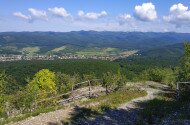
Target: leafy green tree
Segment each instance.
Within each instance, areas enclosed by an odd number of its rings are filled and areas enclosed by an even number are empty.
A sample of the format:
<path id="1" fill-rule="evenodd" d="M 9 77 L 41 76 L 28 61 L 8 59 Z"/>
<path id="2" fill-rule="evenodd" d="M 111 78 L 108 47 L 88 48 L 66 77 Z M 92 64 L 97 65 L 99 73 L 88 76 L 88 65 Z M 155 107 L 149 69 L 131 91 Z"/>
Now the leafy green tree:
<path id="1" fill-rule="evenodd" d="M 34 78 L 30 81 L 27 87 L 27 91 L 29 91 L 31 98 L 29 100 L 31 101 L 32 100 L 37 103 L 37 102 L 56 95 L 56 88 L 55 77 L 55 73 L 50 71 L 51 70 L 45 69 L 43 69 L 41 70 L 35 74 Z M 46 106 L 51 104 L 55 104 L 55 100 L 50 100 L 42 102 L 41 101 L 40 106 Z M 32 103 L 31 105 L 33 105 Z"/>
<path id="2" fill-rule="evenodd" d="M 72 89 L 72 85 L 74 85 L 77 80 L 77 78 L 73 77 L 72 77 L 69 75 L 59 72 L 57 73 L 56 74 L 56 85 L 58 93 L 64 93 L 70 91 Z"/>
<path id="3" fill-rule="evenodd" d="M 106 92 L 108 92 L 108 89 L 115 90 L 117 90 L 121 88 L 125 85 L 126 79 L 126 77 L 122 75 L 120 71 L 119 70 L 117 74 L 115 74 L 108 72 L 103 74 L 103 79 L 102 77 L 103 81 L 102 84 L 105 88 L 106 86 Z"/>
<path id="4" fill-rule="evenodd" d="M 141 76 L 140 77 L 141 79 L 146 81 L 148 80 L 158 82 L 169 85 L 169 86 L 173 87 L 175 80 L 175 74 L 173 70 L 168 68 L 152 68 L 154 69 L 150 69 L 143 71 Z"/>
<path id="5" fill-rule="evenodd" d="M 20 88 L 19 87 L 19 86 L 14 78 L 8 75 L 7 75 L 4 71 L 0 73 L 0 93 L 3 94 L 9 95 L 13 93 Z"/>
<path id="6" fill-rule="evenodd" d="M 29 93 L 27 92 L 29 91 L 24 90 L 20 90 L 16 92 L 11 98 L 10 104 L 14 106 L 14 108 L 15 108 L 23 113 L 26 112 L 30 111 L 33 107 L 32 106 L 34 105 L 32 105 L 34 101 L 35 98 Z"/>
<path id="7" fill-rule="evenodd" d="M 108 95 L 108 88 L 110 88 L 113 84 L 113 80 L 114 82 L 113 78 L 113 74 L 109 72 L 105 73 L 103 75 L 102 81 L 103 79 L 102 84 L 102 86 L 106 88 L 106 92 Z"/>
<path id="8" fill-rule="evenodd" d="M 126 76 L 122 75 L 120 70 L 118 70 L 118 73 L 114 75 L 115 77 L 116 84 L 117 86 L 115 90 L 117 90 L 121 88 L 125 85 L 126 81 L 127 81 Z"/>
<path id="9" fill-rule="evenodd" d="M 41 70 L 35 74 L 35 76 L 32 80 L 28 85 L 30 88 L 30 90 L 35 91 L 39 93 L 49 92 L 54 91 L 56 91 L 55 77 L 55 73 L 50 71 L 47 69 L 43 69 Z"/>
<path id="10" fill-rule="evenodd" d="M 83 79 L 85 80 L 89 80 L 96 79 L 96 77 L 95 73 L 91 73 L 87 74 L 83 74 Z"/>
<path id="11" fill-rule="evenodd" d="M 16 81 L 10 76 L 6 75 L 4 71 L 0 73 L 0 116 L 3 117 L 7 116 L 8 114 L 8 110 L 11 110 L 7 108 L 9 107 L 4 106 L 7 104 L 10 103 L 10 96 L 13 92 L 14 94 L 16 90 L 18 90 L 19 87 L 18 86 L 16 83 Z"/>
<path id="12" fill-rule="evenodd" d="M 181 59 L 179 71 L 178 78 L 179 81 L 190 81 L 190 43 L 185 43 L 184 45 L 185 51 L 184 49 L 184 53 Z"/>
<path id="13" fill-rule="evenodd" d="M 150 70 L 145 70 L 143 71 L 139 74 L 138 79 L 141 81 L 145 81 L 143 82 L 150 80 L 149 71 Z"/>
<path id="14" fill-rule="evenodd" d="M 100 85 L 101 84 L 99 80 L 97 78 L 95 74 L 96 73 L 90 73 L 88 74 L 83 74 L 83 80 L 87 81 L 88 79 L 90 81 L 91 85 Z"/>

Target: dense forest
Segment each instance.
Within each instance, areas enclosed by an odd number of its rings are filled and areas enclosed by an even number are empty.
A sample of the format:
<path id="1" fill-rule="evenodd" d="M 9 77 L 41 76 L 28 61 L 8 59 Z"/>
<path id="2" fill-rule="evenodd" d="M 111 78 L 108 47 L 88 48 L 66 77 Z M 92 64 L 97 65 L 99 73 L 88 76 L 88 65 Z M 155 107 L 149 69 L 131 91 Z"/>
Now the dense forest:
<path id="1" fill-rule="evenodd" d="M 35 73 L 42 69 L 48 69 L 54 72 L 62 72 L 66 74 L 73 75 L 77 74 L 82 77 L 83 75 L 88 74 L 94 74 L 97 78 L 101 78 L 102 74 L 108 72 L 117 73 L 118 69 L 123 74 L 130 80 L 135 80 L 139 79 L 139 76 L 144 70 L 158 68 L 166 68 L 173 69 L 179 64 L 178 59 L 173 58 L 173 60 L 170 59 L 166 60 L 162 59 L 148 58 L 130 57 L 130 58 L 123 60 L 110 61 L 92 60 L 61 60 L 41 61 L 34 60 L 32 61 L 26 61 L 6 62 L 1 62 L 0 65 L 0 70 L 5 72 L 8 75 L 12 76 L 18 83 L 18 84 L 22 86 L 27 84 L 26 82 L 26 78 L 29 79 L 33 77 Z"/>
<path id="2" fill-rule="evenodd" d="M 120 68 L 119 64 L 114 62 L 107 61 L 91 60 L 63 60 L 43 61 L 37 61 L 33 60 L 35 61 L 28 61 L 8 62 L 2 62 L 0 63 L 0 67 L 1 71 L 5 71 L 6 73 L 6 74 L 10 75 L 16 79 L 19 83 L 19 84 L 26 85 L 25 79 L 28 78 L 32 78 L 36 72 L 37 72 L 42 69 L 48 69 L 55 72 L 62 72 L 71 75 L 77 74 L 81 76 L 85 75 L 86 74 L 90 74 L 92 73 L 96 75 L 94 76 L 100 77 L 105 72 L 111 72 L 116 73 Z"/>

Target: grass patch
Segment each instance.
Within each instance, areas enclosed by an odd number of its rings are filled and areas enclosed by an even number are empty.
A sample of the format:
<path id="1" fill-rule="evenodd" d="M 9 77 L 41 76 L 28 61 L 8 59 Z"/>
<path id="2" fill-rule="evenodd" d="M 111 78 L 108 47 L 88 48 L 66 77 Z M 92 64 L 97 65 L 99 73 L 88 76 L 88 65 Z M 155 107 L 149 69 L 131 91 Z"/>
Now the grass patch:
<path id="1" fill-rule="evenodd" d="M 110 95 L 105 95 L 100 97 L 89 100 L 85 102 L 83 102 L 84 105 L 89 107 L 89 103 L 90 104 L 98 102 L 100 104 L 90 106 L 90 108 L 100 109 L 102 106 L 106 106 L 111 108 L 112 109 L 117 107 L 121 104 L 125 103 L 135 98 L 142 97 L 142 96 L 146 96 L 147 93 L 144 91 L 122 90 L 120 91 L 115 92 L 108 94 Z"/>
<path id="2" fill-rule="evenodd" d="M 67 46 L 61 46 L 63 47 L 56 48 L 50 51 L 53 52 L 57 52 L 62 51 L 67 48 L 65 47 Z"/>
<path id="3" fill-rule="evenodd" d="M 95 116 L 103 113 L 108 110 L 117 108 L 120 105 L 127 102 L 132 100 L 132 99 L 144 96 L 145 96 L 148 94 L 144 91 L 137 91 L 121 90 L 123 91 L 119 91 L 109 94 L 110 95 L 105 95 L 97 98 L 91 99 L 81 103 L 81 107 L 75 107 L 74 113 L 72 114 L 70 118 L 66 120 L 67 122 L 67 124 L 72 123 L 78 123 L 80 119 L 81 120 L 84 120 Z"/>
<path id="4" fill-rule="evenodd" d="M 118 55 L 121 51 L 121 50 L 114 48 L 100 48 L 94 47 L 96 48 L 90 48 L 86 49 L 76 52 L 77 55 L 82 56 L 80 55 L 91 56 L 98 56 L 113 55 Z"/>
<path id="5" fill-rule="evenodd" d="M 40 48 L 38 47 L 26 47 L 22 49 L 22 53 L 26 54 L 27 55 L 31 56 L 38 53 L 40 50 Z"/>

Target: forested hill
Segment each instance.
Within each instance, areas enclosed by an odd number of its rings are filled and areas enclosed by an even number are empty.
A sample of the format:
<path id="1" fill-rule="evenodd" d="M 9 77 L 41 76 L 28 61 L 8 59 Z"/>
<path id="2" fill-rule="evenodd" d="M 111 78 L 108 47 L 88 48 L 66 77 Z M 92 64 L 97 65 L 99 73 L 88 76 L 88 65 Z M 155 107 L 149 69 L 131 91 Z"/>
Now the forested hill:
<path id="1" fill-rule="evenodd" d="M 136 66 L 132 69 L 130 70 L 134 70 L 138 72 L 143 69 L 143 70 L 148 68 L 151 67 L 175 67 L 180 64 L 180 59 L 184 52 L 184 43 L 177 43 L 179 44 L 169 45 L 162 47 L 146 50 L 139 51 L 137 54 L 137 55 L 129 57 L 129 58 L 122 60 L 123 61 L 128 63 L 129 64 L 134 66 L 134 65 Z M 117 60 L 120 61 L 121 61 L 121 60 Z"/>
<path id="2" fill-rule="evenodd" d="M 190 41 L 190 34 L 186 33 L 174 33 L 170 32 L 166 33 L 142 32 L 111 32 L 103 31 L 105 32 L 89 31 L 74 31 L 72 32 L 6 32 L 0 33 L 0 50 L 6 52 L 4 53 L 9 52 L 10 48 L 13 52 L 16 52 L 21 49 L 27 47 L 38 47 L 40 48 L 40 52 L 46 52 L 58 47 L 60 47 L 66 45 L 72 45 L 76 47 L 109 47 L 122 49 L 143 50 L 152 49 L 184 42 L 189 41 Z"/>
<path id="3" fill-rule="evenodd" d="M 170 45 L 162 47 L 152 49 L 148 50 L 140 51 L 138 53 L 140 57 L 141 57 L 148 58 L 146 57 L 153 58 L 166 58 L 164 59 L 171 58 L 177 58 L 181 57 L 184 52 L 184 44 L 182 43 L 177 43 L 179 44 Z"/>

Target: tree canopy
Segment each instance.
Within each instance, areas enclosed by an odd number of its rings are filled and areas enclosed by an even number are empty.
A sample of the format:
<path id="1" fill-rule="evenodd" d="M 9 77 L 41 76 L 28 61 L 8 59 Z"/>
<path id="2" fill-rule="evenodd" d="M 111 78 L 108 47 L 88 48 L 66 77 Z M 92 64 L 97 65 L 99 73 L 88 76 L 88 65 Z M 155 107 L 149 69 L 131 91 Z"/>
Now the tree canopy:
<path id="1" fill-rule="evenodd" d="M 35 74 L 35 76 L 32 80 L 28 85 L 29 89 L 38 93 L 42 93 L 47 92 L 56 91 L 55 77 L 55 73 L 50 71 L 51 70 L 45 69 L 43 69 L 41 70 Z"/>
<path id="2" fill-rule="evenodd" d="M 181 59 L 180 67 L 178 76 L 178 80 L 181 81 L 190 81 L 190 44 L 189 43 L 185 43 L 184 46 L 185 50 L 183 55 Z"/>

